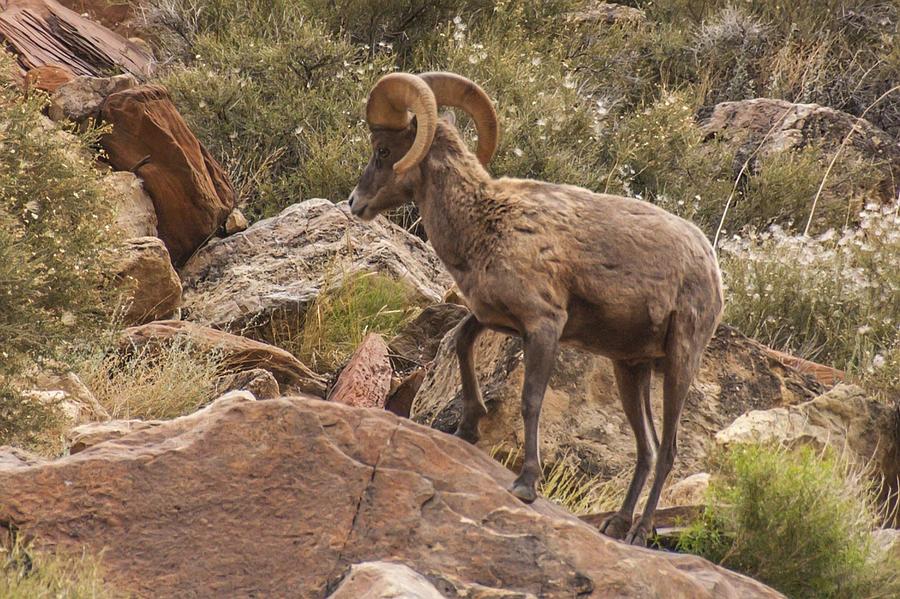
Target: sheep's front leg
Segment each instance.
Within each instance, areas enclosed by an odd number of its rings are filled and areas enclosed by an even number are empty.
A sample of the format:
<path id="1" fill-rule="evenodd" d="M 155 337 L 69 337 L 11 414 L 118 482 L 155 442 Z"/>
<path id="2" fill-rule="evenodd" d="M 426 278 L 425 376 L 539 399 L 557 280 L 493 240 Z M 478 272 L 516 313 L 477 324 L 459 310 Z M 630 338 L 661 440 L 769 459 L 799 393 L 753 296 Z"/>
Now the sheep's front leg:
<path id="1" fill-rule="evenodd" d="M 526 503 L 532 503 L 537 497 L 536 486 L 541 477 L 541 469 L 539 451 L 539 421 L 542 402 L 556 358 L 561 328 L 553 323 L 545 323 L 524 336 L 525 376 L 522 398 L 522 411 L 525 429 L 525 457 L 522 469 L 511 490 L 512 494 Z"/>
<path id="2" fill-rule="evenodd" d="M 479 440 L 478 422 L 488 412 L 483 402 L 476 375 L 474 360 L 474 344 L 484 327 L 473 314 L 469 314 L 460 324 L 456 333 L 456 349 L 460 370 L 462 386 L 462 416 L 455 435 L 473 444 Z"/>

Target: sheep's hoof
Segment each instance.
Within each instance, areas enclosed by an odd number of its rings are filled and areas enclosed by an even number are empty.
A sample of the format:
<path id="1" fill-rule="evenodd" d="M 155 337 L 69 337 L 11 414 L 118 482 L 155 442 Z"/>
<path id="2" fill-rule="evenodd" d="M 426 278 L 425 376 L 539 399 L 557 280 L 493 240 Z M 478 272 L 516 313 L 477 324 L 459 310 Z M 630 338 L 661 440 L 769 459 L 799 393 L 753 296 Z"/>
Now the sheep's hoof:
<path id="1" fill-rule="evenodd" d="M 535 502 L 537 495 L 534 485 L 516 481 L 510 491 L 513 495 L 523 502 L 529 504 Z"/>
<path id="2" fill-rule="evenodd" d="M 625 538 L 625 543 L 637 546 L 646 547 L 648 538 L 650 535 L 650 527 L 642 523 L 639 519 L 632 527 Z"/>
<path id="3" fill-rule="evenodd" d="M 454 434 L 456 436 L 474 445 L 479 441 L 480 437 L 477 426 L 473 427 L 465 427 L 461 424 L 460 424 Z"/>
<path id="4" fill-rule="evenodd" d="M 632 526 L 632 520 L 617 512 L 605 518 L 598 528 L 601 533 L 611 538 L 620 540 L 625 538 Z"/>

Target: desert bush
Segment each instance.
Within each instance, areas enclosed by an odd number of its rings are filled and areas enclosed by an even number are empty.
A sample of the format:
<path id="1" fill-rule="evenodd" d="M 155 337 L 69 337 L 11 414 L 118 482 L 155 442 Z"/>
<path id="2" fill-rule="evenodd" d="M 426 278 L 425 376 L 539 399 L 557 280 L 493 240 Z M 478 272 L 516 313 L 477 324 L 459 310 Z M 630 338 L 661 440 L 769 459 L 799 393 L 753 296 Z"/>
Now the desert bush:
<path id="1" fill-rule="evenodd" d="M 0 382 L 0 445 L 12 445 L 47 454 L 55 454 L 59 449 L 64 418 L 57 406 L 40 402 L 30 397 L 24 397 L 20 391 L 9 383 Z"/>
<path id="2" fill-rule="evenodd" d="M 733 185 L 732 176 L 733 153 L 723 144 L 715 140 L 704 142 L 702 132 L 694 117 L 691 102 L 685 94 L 672 93 L 665 95 L 643 110 L 621 117 L 605 138 L 608 156 L 606 163 L 614 166 L 606 182 L 609 191 L 648 200 L 676 214 L 694 221 L 708 232 L 713 230 Z"/>
<path id="3" fill-rule="evenodd" d="M 457 17 L 417 48 L 411 64 L 412 71 L 447 70 L 461 74 L 479 83 L 494 100 L 501 126 L 500 146 L 490 170 L 507 175 L 568 183 L 596 189 L 603 186 L 606 176 L 599 162 L 602 155 L 597 136 L 600 121 L 589 100 L 579 94 L 579 80 L 559 52 L 553 53 L 542 45 L 538 38 L 497 24 L 472 25 Z M 461 130 L 469 134 L 474 131 L 462 113 L 459 120 Z"/>
<path id="4" fill-rule="evenodd" d="M 0 599 L 101 599 L 115 596 L 103 582 L 98 560 L 86 554 L 78 556 L 67 556 L 35 551 L 16 540 L 9 548 L 0 547 Z"/>
<path id="5" fill-rule="evenodd" d="M 566 39 L 568 43 L 564 47 L 565 57 L 581 81 L 580 91 L 592 99 L 602 114 L 625 114 L 640 106 L 652 104 L 667 90 L 683 90 L 698 80 L 691 52 L 691 39 L 689 31 L 663 23 L 647 21 L 603 25 L 600 29 L 594 24 L 577 27 L 570 26 L 552 39 Z"/>
<path id="6" fill-rule="evenodd" d="M 276 344 L 287 349 L 316 371 L 324 373 L 333 371 L 344 363 L 368 333 L 377 333 L 388 339 L 394 336 L 404 324 L 416 316 L 418 309 L 414 294 L 407 284 L 377 273 L 356 273 L 332 279 L 320 293 L 305 314 L 302 329 L 292 337 L 275 338 Z"/>
<path id="7" fill-rule="evenodd" d="M 188 339 L 177 339 L 166 344 L 149 344 L 124 356 L 116 351 L 98 352 L 86 357 L 79 367 L 79 377 L 114 419 L 170 419 L 192 413 L 216 397 L 216 378 L 221 374 L 221 356 L 214 352 L 203 352 L 195 349 Z"/>
<path id="8" fill-rule="evenodd" d="M 844 152 L 839 157 L 819 194 L 824 174 L 833 154 L 826 151 L 818 144 L 810 144 L 798 150 L 768 153 L 751 161 L 750 172 L 742 181 L 724 224 L 728 228 L 734 230 L 748 226 L 761 230 L 772 224 L 778 224 L 788 231 L 803 231 L 817 194 L 818 198 L 810 232 L 814 234 L 832 228 L 840 229 L 846 226 L 857 224 L 860 212 L 867 203 L 867 198 L 876 197 L 884 172 L 876 161 L 866 159 L 853 151 Z"/>
<path id="9" fill-rule="evenodd" d="M 0 444 L 16 444 L 42 450 L 60 426 L 61 418 L 56 408 L 21 396 L 16 384 L 24 371 L 39 363 L 64 361 L 72 346 L 90 338 L 103 324 L 105 316 L 102 306 L 108 298 L 103 289 L 107 247 L 112 243 L 112 202 L 99 183 L 99 176 L 85 147 L 94 139 L 89 133 L 80 138 L 67 134 L 40 114 L 47 98 L 37 93 L 25 98 L 7 75 L 0 77 Z M 12 73 L 12 62 L 5 54 L 0 57 L 0 73 Z"/>
<path id="10" fill-rule="evenodd" d="M 780 98 L 796 102 L 815 102 L 858 115 L 900 79 L 900 44 L 898 40 L 900 8 L 897 3 L 880 0 L 803 0 L 792 2 L 765 0 L 737 4 L 729 0 L 669 0 L 662 2 L 639 2 L 650 18 L 681 29 L 694 30 L 695 63 L 693 69 L 697 80 L 705 79 L 706 103 L 762 96 Z M 900 97 L 896 94 L 885 99 L 868 113 L 867 118 L 896 137 L 900 130 Z"/>
<path id="11" fill-rule="evenodd" d="M 867 476 L 852 471 L 839 459 L 803 448 L 794 451 L 750 445 L 734 448 L 718 460 L 704 513 L 682 536 L 679 543 L 679 550 L 699 555 L 766 583 L 792 598 L 895 597 L 900 591 L 897 557 L 875 555 L 870 532 L 879 524 L 879 510 L 873 505 Z"/>
<path id="12" fill-rule="evenodd" d="M 16 375 L 24 364 L 52 357 L 68 342 L 89 335 L 102 319 L 98 309 L 103 297 L 101 289 L 106 265 L 102 250 L 111 242 L 110 225 L 112 221 L 111 199 L 105 195 L 89 156 L 83 156 L 85 140 L 65 135 L 40 114 L 47 97 L 36 94 L 25 99 L 11 81 L 4 79 L 0 81 L 0 280 L 4 286 L 0 298 L 0 378 Z M 11 73 L 9 58 L 0 59 L 0 70 Z"/>
<path id="13" fill-rule="evenodd" d="M 900 332 L 897 309 L 900 300 L 900 204 L 870 205 L 859 214 L 860 225 L 837 234 L 832 230 L 814 238 L 786 235 L 779 226 L 761 234 L 753 233 L 723 243 L 719 251 L 726 289 L 726 319 L 751 336 L 767 344 L 845 369 L 864 377 L 871 369 L 880 371 L 873 379 L 884 381 L 896 380 L 900 365 L 897 361 Z"/>
<path id="14" fill-rule="evenodd" d="M 195 58 L 189 67 L 170 70 L 162 79 L 196 134 L 225 165 L 252 217 L 270 216 L 290 204 L 312 197 L 347 198 L 368 156 L 368 132 L 361 118 L 361 107 L 373 82 L 389 68 L 387 49 L 382 57 L 370 58 L 365 49 L 334 38 L 316 24 L 300 19 L 284 23 L 284 34 L 263 35 L 239 20 L 224 30 L 198 36 L 194 43 Z"/>

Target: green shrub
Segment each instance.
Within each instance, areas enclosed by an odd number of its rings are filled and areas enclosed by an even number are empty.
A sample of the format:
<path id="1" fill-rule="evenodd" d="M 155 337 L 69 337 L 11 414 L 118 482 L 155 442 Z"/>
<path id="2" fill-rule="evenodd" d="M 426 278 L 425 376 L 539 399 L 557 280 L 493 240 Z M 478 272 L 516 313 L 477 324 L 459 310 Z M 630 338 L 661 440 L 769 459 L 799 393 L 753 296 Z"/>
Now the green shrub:
<path id="1" fill-rule="evenodd" d="M 448 70 L 468 77 L 483 87 L 495 102 L 501 128 L 500 146 L 491 167 L 491 171 L 509 176 L 533 178 L 602 189 L 606 175 L 600 165 L 601 149 L 598 139 L 599 121 L 588 100 L 578 93 L 579 81 L 560 54 L 543 47 L 541 39 L 496 23 L 471 28 L 463 19 L 455 19 L 417 48 L 410 67 L 412 71 Z M 472 127 L 467 127 L 468 119 L 460 115 L 460 127 L 472 134 Z"/>
<path id="2" fill-rule="evenodd" d="M 897 557 L 872 555 L 871 532 L 879 523 L 863 477 L 848 472 L 847 466 L 833 457 L 819 455 L 807 447 L 793 451 L 755 446 L 742 446 L 732 450 L 724 456 L 712 481 L 704 514 L 684 534 L 679 543 L 680 550 L 699 555 L 761 581 L 793 598 L 896 597 L 900 591 Z"/>
<path id="3" fill-rule="evenodd" d="M 809 145 L 797 150 L 769 153 L 752 161 L 751 173 L 740 187 L 724 224 L 726 228 L 739 229 L 748 225 L 759 230 L 776 223 L 789 231 L 803 231 L 832 155 L 826 152 L 818 145 Z M 877 188 L 884 175 L 877 163 L 866 160 L 853 151 L 846 151 L 838 159 L 825 183 L 818 200 L 810 233 L 814 234 L 829 229 L 858 224 L 859 214 L 865 205 L 867 197 L 875 197 L 878 192 Z"/>
<path id="4" fill-rule="evenodd" d="M 99 174 L 92 166 L 90 158 L 81 155 L 80 141 L 68 138 L 40 115 L 46 97 L 36 95 L 25 100 L 9 80 L 0 83 L 0 122 L 3 128 L 0 143 L 0 280 L 4 283 L 0 297 L 0 376 L 15 374 L 24 362 L 50 357 L 66 342 L 88 334 L 98 323 L 101 290 L 105 265 L 102 250 L 110 244 L 111 202 L 99 185 Z M 11 69 L 5 58 L 0 65 L 4 69 Z"/>
<path id="5" fill-rule="evenodd" d="M 332 282 L 321 292 L 305 314 L 303 326 L 299 333 L 291 337 L 276 336 L 276 343 L 294 353 L 302 361 L 318 372 L 330 372 L 342 365 L 368 333 L 377 333 L 388 339 L 394 336 L 400 328 L 415 316 L 418 310 L 412 290 L 404 283 L 378 273 L 359 273 L 348 275 L 341 280 Z"/>
<path id="6" fill-rule="evenodd" d="M 0 444 L 15 443 L 39 449 L 61 422 L 56 408 L 23 398 L 14 386 L 27 369 L 52 359 L 61 360 L 73 345 L 90 336 L 103 325 L 104 274 L 107 270 L 104 250 L 111 242 L 112 209 L 85 146 L 90 137 L 79 139 L 65 134 L 40 114 L 47 98 L 36 93 L 26 99 L 6 76 L 0 80 L 0 283 Z M 7 73 L 13 70 L 9 57 L 0 57 L 0 71 Z"/>
<path id="7" fill-rule="evenodd" d="M 663 23 L 647 21 L 602 25 L 589 23 L 557 33 L 558 37 L 549 39 L 567 39 L 564 49 L 566 59 L 582 81 L 580 91 L 595 101 L 599 111 L 615 115 L 627 113 L 640 106 L 652 104 L 667 90 L 684 90 L 698 80 L 694 64 L 689 31 Z"/>
<path id="8" fill-rule="evenodd" d="M 702 131 L 694 118 L 692 106 L 686 94 L 667 94 L 643 110 L 621 117 L 605 140 L 609 157 L 606 162 L 615 166 L 607 181 L 610 191 L 648 200 L 676 214 L 694 221 L 709 233 L 714 230 L 733 185 L 732 167 L 733 155 L 723 143 L 714 140 L 704 143 Z"/>
<path id="9" fill-rule="evenodd" d="M 348 197 L 368 156 L 368 132 L 361 118 L 361 107 L 373 82 L 388 69 L 388 57 L 371 59 L 364 49 L 332 37 L 318 25 L 300 18 L 283 24 L 287 29 L 282 35 L 267 36 L 239 21 L 216 33 L 200 34 L 194 41 L 195 59 L 189 67 L 172 69 L 162 79 L 195 132 L 226 167 L 251 215 L 259 217 L 272 215 L 288 205 L 314 196 L 338 200 Z"/>
<path id="10" fill-rule="evenodd" d="M 776 227 L 771 231 L 725 242 L 720 249 L 720 261 L 726 287 L 726 320 L 761 342 L 852 371 L 864 377 L 869 370 L 881 371 L 872 380 L 897 380 L 900 364 L 897 360 L 900 341 L 897 307 L 900 303 L 900 208 L 896 203 L 890 206 L 871 205 L 861 212 L 859 228 L 845 230 L 841 235 L 830 231 L 816 238 L 791 237 Z"/>
<path id="11" fill-rule="evenodd" d="M 731 0 L 667 0 L 637 2 L 647 11 L 649 19 L 694 32 L 695 63 L 693 69 L 697 81 L 705 80 L 706 104 L 762 96 L 802 102 L 815 102 L 859 115 L 876 99 L 900 80 L 900 8 L 897 3 L 878 0 L 801 0 L 790 2 L 771 0 L 735 3 Z M 893 135 L 900 133 L 900 95 L 893 94 L 871 110 L 866 117 Z"/>
<path id="12" fill-rule="evenodd" d="M 0 599 L 101 599 L 115 596 L 103 582 L 98 560 L 86 554 L 79 556 L 65 556 L 33 551 L 16 541 L 11 548 L 6 549 L 0 546 Z"/>

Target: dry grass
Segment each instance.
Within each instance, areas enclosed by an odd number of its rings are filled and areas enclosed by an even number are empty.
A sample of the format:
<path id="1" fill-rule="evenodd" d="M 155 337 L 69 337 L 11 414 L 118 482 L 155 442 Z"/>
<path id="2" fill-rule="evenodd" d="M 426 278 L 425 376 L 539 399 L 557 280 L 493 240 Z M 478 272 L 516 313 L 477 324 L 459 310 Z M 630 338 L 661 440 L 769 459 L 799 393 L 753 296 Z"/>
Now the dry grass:
<path id="1" fill-rule="evenodd" d="M 18 542 L 14 542 L 12 547 L 7 549 L 0 546 L 0 599 L 102 599 L 117 596 L 104 584 L 98 559 L 84 553 L 79 556 L 66 556 L 37 552 Z"/>
<path id="2" fill-rule="evenodd" d="M 112 417 L 118 419 L 168 419 L 192 413 L 214 398 L 216 377 L 220 374 L 220 355 L 213 353 L 202 353 L 195 350 L 187 340 L 177 340 L 162 347 L 146 347 L 124 357 L 114 352 L 88 359 L 81 367 L 80 377 Z"/>
<path id="3" fill-rule="evenodd" d="M 583 515 L 616 510 L 621 507 L 629 481 L 627 473 L 605 480 L 599 476 L 589 476 L 580 471 L 570 454 L 566 454 L 560 460 L 545 466 L 539 492 L 542 497 L 563 507 L 575 515 Z M 491 456 L 505 467 L 516 472 L 521 462 L 520 448 L 510 449 L 502 444 L 491 449 Z"/>
<path id="4" fill-rule="evenodd" d="M 333 371 L 345 362 L 363 339 L 370 333 L 378 333 L 387 338 L 393 337 L 405 323 L 415 317 L 419 310 L 414 294 L 407 284 L 378 273 L 359 273 L 351 274 L 332 268 L 328 279 L 323 285 L 322 290 L 303 317 L 302 326 L 290 328 L 300 332 L 273 334 L 275 344 L 293 353 L 303 362 L 317 372 L 326 373 Z"/>

